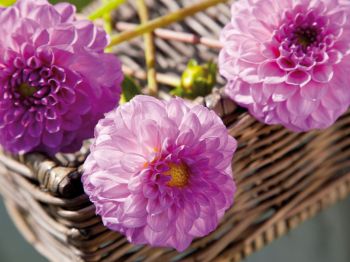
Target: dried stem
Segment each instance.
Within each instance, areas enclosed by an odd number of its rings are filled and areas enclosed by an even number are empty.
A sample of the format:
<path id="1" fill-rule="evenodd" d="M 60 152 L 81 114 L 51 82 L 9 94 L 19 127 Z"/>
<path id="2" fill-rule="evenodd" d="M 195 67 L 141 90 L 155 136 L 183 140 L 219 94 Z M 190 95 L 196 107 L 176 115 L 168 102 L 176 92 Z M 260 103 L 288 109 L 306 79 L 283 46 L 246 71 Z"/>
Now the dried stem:
<path id="1" fill-rule="evenodd" d="M 172 30 L 164 29 L 155 29 L 154 34 L 156 36 L 160 38 L 165 40 L 169 40 L 181 42 L 193 44 L 201 44 L 210 48 L 217 49 L 221 49 L 222 45 L 218 40 L 199 36 L 194 34 L 182 32 L 177 32 Z M 136 28 L 138 26 L 135 24 L 123 22 L 119 22 L 117 23 L 116 24 L 116 29 L 121 31 L 132 30 Z"/>
<path id="2" fill-rule="evenodd" d="M 155 19 L 141 25 L 140 25 L 133 30 L 124 32 L 111 38 L 110 46 L 116 45 L 134 38 L 145 33 L 150 32 L 158 28 L 167 26 L 175 22 L 182 20 L 187 17 L 193 15 L 198 12 L 202 11 L 210 7 L 218 4 L 227 2 L 229 0 L 204 0 L 199 3 L 197 3 L 185 8 L 183 8 L 174 12 L 161 17 Z"/>
<path id="3" fill-rule="evenodd" d="M 177 87 L 180 83 L 180 79 L 178 77 L 166 74 L 159 73 L 158 72 L 156 76 L 156 80 L 159 84 L 160 83 L 173 87 Z M 143 71 L 138 70 L 134 70 L 127 66 L 123 65 L 122 69 L 125 74 L 136 78 L 138 79 L 145 80 L 147 79 L 147 73 Z"/>
<path id="4" fill-rule="evenodd" d="M 156 79 L 155 60 L 155 46 L 153 40 L 153 36 L 152 32 L 147 32 L 149 33 L 145 33 L 144 38 L 145 48 L 145 57 L 146 61 L 147 73 L 148 86 L 149 94 L 153 96 L 156 96 L 158 92 L 158 87 Z M 138 11 L 139 16 L 141 21 L 141 24 L 147 23 L 149 19 L 149 16 L 147 7 L 144 0 L 137 0 L 136 3 Z"/>

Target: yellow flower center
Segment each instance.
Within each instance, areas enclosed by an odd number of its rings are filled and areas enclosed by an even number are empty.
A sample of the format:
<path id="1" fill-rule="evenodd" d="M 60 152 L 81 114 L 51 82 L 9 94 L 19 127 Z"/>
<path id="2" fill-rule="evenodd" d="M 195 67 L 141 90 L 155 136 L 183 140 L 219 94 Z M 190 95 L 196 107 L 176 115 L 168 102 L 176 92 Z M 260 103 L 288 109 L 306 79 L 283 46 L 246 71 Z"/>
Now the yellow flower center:
<path id="1" fill-rule="evenodd" d="M 170 163 L 169 166 L 169 170 L 163 174 L 171 176 L 171 180 L 166 184 L 173 187 L 180 187 L 180 188 L 185 186 L 188 184 L 189 176 L 189 172 L 188 167 L 184 164 L 183 163 L 179 164 Z"/>
<path id="2" fill-rule="evenodd" d="M 31 86 L 25 83 L 23 83 L 18 87 L 18 91 L 24 98 L 32 96 L 37 90 L 37 88 Z"/>

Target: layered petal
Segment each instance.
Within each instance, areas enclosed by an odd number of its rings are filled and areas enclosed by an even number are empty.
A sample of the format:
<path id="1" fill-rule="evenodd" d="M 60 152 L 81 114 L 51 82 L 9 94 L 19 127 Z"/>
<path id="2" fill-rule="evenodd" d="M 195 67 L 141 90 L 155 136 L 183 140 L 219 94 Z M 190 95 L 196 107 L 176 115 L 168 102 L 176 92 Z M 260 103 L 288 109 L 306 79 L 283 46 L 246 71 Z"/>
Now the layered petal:
<path id="1" fill-rule="evenodd" d="M 75 7 L 64 2 L 54 6 L 43 0 L 19 0 L 16 4 L 0 12 L 0 36 L 0 49 L 4 55 L 0 59 L 0 102 L 1 106 L 0 113 L 0 142 L 5 149 L 14 153 L 23 153 L 31 151 L 39 151 L 50 154 L 54 154 L 60 151 L 65 152 L 74 152 L 81 147 L 83 140 L 92 137 L 94 128 L 99 119 L 106 113 L 118 105 L 119 98 L 121 91 L 120 85 L 123 79 L 120 62 L 116 57 L 103 51 L 107 44 L 107 36 L 103 29 L 97 27 L 89 21 L 76 21 L 75 16 Z"/>
<path id="2" fill-rule="evenodd" d="M 220 72 L 227 80 L 226 93 L 241 106 L 246 107 L 253 116 L 267 124 L 281 124 L 294 131 L 305 131 L 328 127 L 350 106 L 350 100 L 347 95 L 350 91 L 350 69 L 348 59 L 350 52 L 350 6 L 347 1 L 329 0 L 314 1 L 294 0 L 244 0 L 235 2 L 232 6 L 232 20 L 226 25 L 221 34 L 222 49 L 219 56 Z M 341 110 L 336 110 L 331 106 L 334 99 L 339 101 Z M 326 113 L 327 117 L 316 117 Z"/>
<path id="3" fill-rule="evenodd" d="M 227 209 L 232 205 L 235 191 L 235 186 L 232 176 L 231 163 L 233 154 L 237 146 L 235 139 L 228 135 L 226 128 L 219 117 L 203 106 L 194 106 L 177 97 L 165 102 L 146 96 L 136 96 L 133 100 L 107 114 L 105 118 L 99 121 L 95 131 L 96 137 L 91 149 L 91 153 L 84 165 L 84 173 L 82 179 L 85 191 L 97 208 L 97 212 L 108 227 L 125 235 L 133 243 L 176 248 L 179 252 L 185 250 L 196 237 L 201 237 L 208 234 L 214 230 Z M 133 126 L 137 127 L 134 133 L 128 128 Z"/>

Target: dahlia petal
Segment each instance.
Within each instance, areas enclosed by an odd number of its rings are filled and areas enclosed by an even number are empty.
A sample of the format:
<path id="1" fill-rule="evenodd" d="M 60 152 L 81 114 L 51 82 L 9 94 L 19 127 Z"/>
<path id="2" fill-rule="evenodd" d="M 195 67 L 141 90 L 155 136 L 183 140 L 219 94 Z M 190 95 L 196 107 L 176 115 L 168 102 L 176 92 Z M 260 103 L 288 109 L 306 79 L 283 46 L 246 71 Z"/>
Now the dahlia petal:
<path id="1" fill-rule="evenodd" d="M 145 225 L 145 218 L 143 217 L 125 217 L 127 218 L 123 219 L 123 225 L 128 228 L 135 228 L 140 227 Z"/>
<path id="2" fill-rule="evenodd" d="M 76 70 L 78 72 L 80 71 L 75 69 L 69 67 L 69 66 L 72 62 L 72 60 L 76 57 L 71 49 L 63 49 L 55 47 L 50 47 L 49 52 L 52 54 L 50 54 L 54 60 L 55 64 L 56 65 L 65 68 L 70 68 L 72 72 L 74 70 Z M 49 51 L 44 50 L 47 52 Z M 51 65 L 53 62 L 52 60 Z"/>
<path id="3" fill-rule="evenodd" d="M 287 108 L 285 103 L 279 103 L 276 108 L 276 113 L 279 118 L 280 118 L 283 123 L 289 123 L 290 121 L 290 115 Z"/>
<path id="4" fill-rule="evenodd" d="M 249 104 L 254 103 L 254 100 L 251 94 L 250 87 L 251 86 L 247 83 L 242 81 L 236 81 L 228 84 L 228 85 L 226 88 L 226 92 L 229 96 L 231 94 L 231 90 L 234 90 L 232 97 L 234 97 L 235 101 L 236 101 L 241 104 Z"/>
<path id="5" fill-rule="evenodd" d="M 89 48 L 94 49 L 97 51 L 102 51 L 108 44 L 109 40 L 108 36 L 101 28 L 95 27 L 94 30 L 96 31 L 95 36 L 95 37 L 89 46 Z"/>
<path id="6" fill-rule="evenodd" d="M 82 125 L 82 120 L 80 116 L 74 116 L 76 117 L 71 116 L 68 114 L 70 116 L 66 116 L 62 119 L 62 123 L 60 124 L 64 130 L 70 131 L 74 131 L 79 129 Z"/>
<path id="7" fill-rule="evenodd" d="M 53 46 L 58 45 L 65 45 L 63 44 L 69 45 L 73 45 L 77 38 L 77 33 L 75 28 L 74 27 L 74 26 L 64 26 L 57 28 L 53 29 L 50 33 L 50 40 L 49 44 Z"/>
<path id="8" fill-rule="evenodd" d="M 128 155 L 124 155 L 120 161 L 121 166 L 126 172 L 131 173 L 138 172 L 143 165 L 145 164 L 146 160 L 145 158 L 139 155 L 133 154 L 126 154 Z"/>
<path id="9" fill-rule="evenodd" d="M 192 237 L 187 235 L 180 232 L 176 232 L 176 235 L 174 241 L 173 239 L 173 244 L 177 251 L 182 252 L 188 248 L 192 241 Z"/>
<path id="10" fill-rule="evenodd" d="M 204 107 L 191 105 L 179 98 L 161 102 L 152 97 L 136 96 L 133 100 L 109 113 L 98 124 L 95 131 L 96 137 L 89 156 L 84 165 L 84 173 L 82 179 L 85 191 L 96 206 L 96 211 L 101 217 L 106 226 L 123 234 L 133 243 L 176 248 L 180 250 L 186 249 L 194 238 L 211 232 L 218 224 L 218 218 L 222 216 L 232 203 L 235 187 L 232 178 L 231 160 L 233 151 L 236 147 L 236 142 L 232 137 L 228 137 L 227 131 L 219 117 Z M 152 148 L 154 131 L 161 148 Z M 123 197 L 114 196 L 113 192 L 117 191 L 122 184 Z M 193 229 L 197 220 L 201 221 L 200 230 Z M 142 126 L 142 130 L 133 130 L 133 126 Z M 100 176 L 97 181 L 92 178 L 98 172 Z M 170 132 L 172 127 L 177 132 Z"/>
<path id="11" fill-rule="evenodd" d="M 286 57 L 279 57 L 281 58 L 277 59 L 277 63 L 282 70 L 288 71 L 295 70 L 297 66 L 295 62 L 293 60 L 285 58 Z"/>
<path id="12" fill-rule="evenodd" d="M 258 1 L 256 5 L 256 6 L 253 7 L 252 14 L 260 21 L 265 22 L 272 26 L 275 25 L 277 25 L 278 21 L 277 16 L 276 18 L 273 14 L 272 16 L 271 13 L 274 14 L 274 12 L 271 12 L 271 8 L 273 8 L 273 3 L 270 1 Z"/>
<path id="13" fill-rule="evenodd" d="M 35 53 L 35 47 L 33 45 L 26 43 L 25 43 L 20 47 L 21 49 L 21 54 L 23 55 L 24 59 L 28 59 L 32 57 Z"/>
<path id="14" fill-rule="evenodd" d="M 276 62 L 269 62 L 271 61 L 263 63 L 259 66 L 258 73 L 261 79 L 262 78 L 263 78 L 265 83 L 279 83 L 284 82 L 286 74 L 285 73 L 278 65 Z"/>
<path id="15" fill-rule="evenodd" d="M 19 15 L 19 12 L 17 8 L 5 8 L 7 9 L 2 10 L 1 14 L 0 21 L 3 27 L 5 28 L 8 26 L 12 25 L 12 26 L 16 24 L 16 21 Z"/>
<path id="16" fill-rule="evenodd" d="M 43 133 L 43 143 L 47 146 L 51 148 L 55 148 L 59 146 L 61 144 L 63 137 L 63 133 L 59 132 L 54 133 L 44 132 Z"/>
<path id="17" fill-rule="evenodd" d="M 159 203 L 159 200 L 157 199 L 153 200 L 149 200 L 146 206 L 147 213 L 150 215 L 156 215 L 161 213 L 167 208 L 162 207 Z"/>
<path id="18" fill-rule="evenodd" d="M 311 100 L 315 100 L 319 99 L 324 96 L 328 89 L 328 85 L 326 84 L 325 84 L 321 86 L 317 83 L 313 81 L 310 81 L 309 83 L 301 88 L 301 93 L 300 91 L 301 96 L 307 99 Z"/>
<path id="19" fill-rule="evenodd" d="M 285 101 L 290 97 L 296 92 L 297 92 L 298 88 L 295 86 L 283 83 L 279 84 L 276 84 L 272 96 L 272 100 L 275 102 L 280 102 Z"/>
<path id="20" fill-rule="evenodd" d="M 54 133 L 59 132 L 61 127 L 61 123 L 59 121 L 50 119 L 47 119 L 46 122 L 46 130 L 50 133 Z"/>
<path id="21" fill-rule="evenodd" d="M 334 74 L 334 72 L 332 66 L 320 65 L 319 65 L 314 68 L 313 67 L 312 75 L 312 79 L 317 82 L 324 83 L 325 83 L 329 82 L 332 78 Z"/>
<path id="22" fill-rule="evenodd" d="M 333 119 L 330 113 L 324 106 L 320 105 L 319 106 L 318 110 L 314 111 L 312 114 L 312 118 L 317 121 L 317 122 L 322 123 L 322 128 L 327 128 L 333 121 Z"/>
<path id="23" fill-rule="evenodd" d="M 303 86 L 307 84 L 311 79 L 311 75 L 304 71 L 298 70 L 296 71 L 290 72 L 287 77 L 286 82 L 288 84 L 292 85 Z"/>
<path id="24" fill-rule="evenodd" d="M 96 31 L 95 27 L 92 22 L 86 21 L 78 21 L 74 24 L 77 28 L 77 32 L 79 41 L 79 45 L 86 46 L 90 46 L 93 42 L 96 36 L 95 37 Z"/>
<path id="25" fill-rule="evenodd" d="M 37 57 L 41 60 L 43 64 L 50 65 L 53 63 L 54 59 L 54 55 L 51 49 L 46 47 L 41 47 L 43 48 L 38 48 L 38 50 L 36 52 Z"/>
<path id="26" fill-rule="evenodd" d="M 147 184 L 143 186 L 143 193 L 145 197 L 152 200 L 157 198 L 158 196 L 158 186 L 157 186 L 153 184 Z"/>
<path id="27" fill-rule="evenodd" d="M 162 245 L 166 241 L 168 237 L 168 233 L 166 232 L 160 231 L 162 232 L 157 232 L 151 229 L 151 227 L 147 226 L 149 227 L 145 227 L 144 232 L 145 240 L 146 238 L 147 242 L 151 244 L 151 245 L 158 246 Z"/>
<path id="28" fill-rule="evenodd" d="M 328 87 L 326 95 L 322 98 L 321 103 L 324 107 L 324 108 L 328 108 L 332 110 L 337 110 L 341 107 L 342 103 L 341 102 L 333 93 L 331 89 L 331 87 Z"/>
<path id="29" fill-rule="evenodd" d="M 163 211 L 162 213 L 150 215 L 147 216 L 147 223 L 152 230 L 158 232 L 164 231 L 168 226 L 169 223 L 167 211 Z"/>
<path id="30" fill-rule="evenodd" d="M 20 121 L 16 122 L 15 122 L 12 124 L 10 129 L 9 132 L 14 138 L 18 138 L 22 136 L 23 136 L 23 135 L 25 131 L 25 130 L 20 122 Z"/>
<path id="31" fill-rule="evenodd" d="M 183 111 L 182 105 L 180 100 L 174 99 L 172 100 L 171 100 L 167 106 L 167 113 L 168 117 L 175 120 L 177 125 L 181 125 L 180 124 L 179 120 L 181 120 L 186 112 Z"/>
<path id="32" fill-rule="evenodd" d="M 220 72 L 229 81 L 225 91 L 235 102 L 247 108 L 252 115 L 268 124 L 281 124 L 290 129 L 297 131 L 303 131 L 327 127 L 333 121 L 344 111 L 339 109 L 335 111 L 330 107 L 318 107 L 319 103 L 324 99 L 329 88 L 333 89 L 332 94 L 340 103 L 339 108 L 349 108 L 350 100 L 349 92 L 342 90 L 349 80 L 343 81 L 350 74 L 347 56 L 350 55 L 350 27 L 347 22 L 350 16 L 349 4 L 345 1 L 331 0 L 324 1 L 292 0 L 279 1 L 275 0 L 243 0 L 232 5 L 232 19 L 224 28 L 221 34 L 221 41 L 224 46 L 219 56 Z M 295 86 L 295 93 L 291 92 L 291 97 L 284 96 L 285 89 L 275 88 L 277 83 L 284 83 Z M 327 110 L 329 118 L 325 117 L 323 123 L 321 117 L 309 117 L 310 112 Z M 299 111 L 290 107 L 297 106 L 296 100 L 300 100 L 303 110 Z M 263 40 L 254 47 L 253 40 Z M 267 60 L 259 60 L 262 54 Z M 328 99 L 331 106 L 333 100 Z M 296 113 L 304 113 L 297 117 Z M 254 61 L 254 55 L 258 58 Z"/>
<path id="33" fill-rule="evenodd" d="M 182 131 L 191 130 L 193 134 L 196 134 L 201 135 L 200 132 L 200 125 L 201 127 L 198 117 L 193 113 L 188 113 L 186 117 L 185 116 L 179 128 Z"/>
<path id="34" fill-rule="evenodd" d="M 329 62 L 331 64 L 337 64 L 341 62 L 343 58 L 343 57 L 342 53 L 336 50 L 330 50 L 329 52 L 328 50 Z"/>
<path id="35" fill-rule="evenodd" d="M 130 191 L 127 191 L 129 196 L 125 201 L 124 204 L 124 211 L 128 216 L 133 217 L 144 217 L 144 219 L 147 215 L 145 208 L 146 202 L 146 201 L 144 198 L 136 196 L 137 197 L 130 197 Z"/>
<path id="36" fill-rule="evenodd" d="M 29 17 L 38 22 L 38 23 L 46 28 L 52 27 L 60 23 L 60 16 L 59 14 L 52 6 L 48 5 L 41 5 L 36 8 L 31 12 L 29 12 Z"/>
<path id="37" fill-rule="evenodd" d="M 121 184 L 117 186 L 113 186 L 109 188 L 105 188 L 102 186 L 106 183 L 106 179 L 103 175 L 105 174 L 98 175 L 98 171 L 94 177 L 93 178 L 92 183 L 97 189 L 102 191 L 99 196 L 105 200 L 106 199 L 113 199 L 113 201 L 126 201 L 129 195 L 129 191 L 126 184 Z M 116 180 L 114 180 L 110 182 L 114 182 Z"/>
<path id="38" fill-rule="evenodd" d="M 191 234 L 199 236 L 203 236 L 207 235 L 210 231 L 208 229 L 206 221 L 204 220 L 208 218 L 209 217 L 203 217 L 205 218 L 200 217 L 202 218 L 197 219 L 193 225 L 193 226 L 189 232 Z"/>
<path id="39" fill-rule="evenodd" d="M 50 36 L 48 31 L 44 29 L 45 30 L 37 31 L 33 36 L 33 38 L 34 46 L 38 47 L 49 43 Z"/>
<path id="40" fill-rule="evenodd" d="M 108 168 L 113 162 L 114 157 L 120 156 L 123 154 L 113 151 L 112 149 L 104 148 L 102 149 L 104 150 L 96 150 L 92 153 L 94 161 L 95 161 L 97 165 L 101 168 Z"/>
<path id="41" fill-rule="evenodd" d="M 318 104 L 318 102 L 316 101 L 307 100 L 303 98 L 297 93 L 296 94 L 289 99 L 288 99 L 286 104 L 287 108 L 292 115 L 297 116 L 301 116 L 305 117 L 309 115 L 310 113 L 314 111 Z"/>
<path id="42" fill-rule="evenodd" d="M 192 130 L 186 130 L 188 131 L 181 132 L 179 136 L 176 141 L 177 144 L 180 145 L 192 144 L 193 140 L 194 142 L 195 137 L 194 132 L 193 134 Z"/>
<path id="43" fill-rule="evenodd" d="M 330 18 L 332 22 L 338 24 L 336 25 L 343 26 L 345 24 L 349 16 L 349 15 L 346 11 L 342 10 L 341 11 L 335 12 L 330 16 Z"/>
<path id="44" fill-rule="evenodd" d="M 157 123 L 153 120 L 145 120 L 141 122 L 139 122 L 139 127 L 137 131 L 138 137 L 140 140 L 144 141 L 145 144 L 153 149 L 154 148 L 160 148 L 160 140 L 159 129 Z"/>
<path id="45" fill-rule="evenodd" d="M 67 3 L 59 3 L 54 6 L 54 7 L 61 17 L 61 21 L 62 23 L 73 22 L 75 16 L 76 10 L 75 6 Z"/>
<path id="46" fill-rule="evenodd" d="M 84 91 L 79 90 L 75 90 L 75 94 L 74 95 L 70 94 L 73 92 L 69 91 L 67 93 L 63 96 L 69 95 L 67 96 L 71 96 L 72 100 L 74 96 L 75 98 L 74 102 L 73 105 L 73 110 L 82 115 L 83 115 L 87 114 L 91 109 L 91 101 L 88 95 L 83 92 Z M 66 101 L 69 103 L 73 102 L 74 101 L 67 101 L 67 100 L 65 96 Z"/>
<path id="47" fill-rule="evenodd" d="M 44 0 L 27 0 L 25 1 L 21 0 L 23 1 L 18 1 L 15 6 L 18 8 L 21 13 L 22 16 L 27 16 L 31 14 L 39 7 L 41 7 L 48 3 Z"/>
<path id="48" fill-rule="evenodd" d="M 31 127 L 28 131 L 29 134 L 33 137 L 40 137 L 43 131 L 43 127 L 44 127 L 43 123 L 39 121 L 36 121 L 32 123 Z"/>
<path id="49" fill-rule="evenodd" d="M 68 87 L 62 86 L 56 89 L 58 89 L 56 94 L 59 100 L 63 102 L 67 105 L 73 104 L 76 100 L 76 96 L 75 91 Z"/>
<path id="50" fill-rule="evenodd" d="M 269 59 L 276 59 L 280 56 L 280 52 L 278 48 L 278 47 L 273 44 L 263 44 L 261 48 L 263 49 L 261 51 L 264 56 Z"/>

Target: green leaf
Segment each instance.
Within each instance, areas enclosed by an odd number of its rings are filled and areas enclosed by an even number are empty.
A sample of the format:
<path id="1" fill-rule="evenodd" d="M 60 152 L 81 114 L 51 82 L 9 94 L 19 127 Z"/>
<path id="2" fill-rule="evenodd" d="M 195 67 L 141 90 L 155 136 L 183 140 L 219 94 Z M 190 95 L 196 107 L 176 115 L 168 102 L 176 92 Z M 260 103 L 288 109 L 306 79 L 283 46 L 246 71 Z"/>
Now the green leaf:
<path id="1" fill-rule="evenodd" d="M 174 96 L 184 97 L 185 94 L 184 93 L 183 89 L 180 87 L 178 87 L 170 91 L 170 94 Z"/>
<path id="2" fill-rule="evenodd" d="M 136 84 L 136 83 L 131 77 L 127 76 L 125 76 L 122 85 L 122 93 L 120 103 L 122 104 L 127 102 L 137 95 L 141 94 L 141 90 L 140 86 Z"/>

